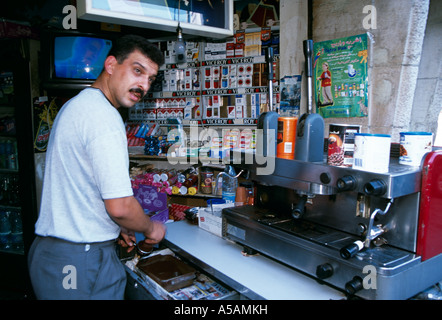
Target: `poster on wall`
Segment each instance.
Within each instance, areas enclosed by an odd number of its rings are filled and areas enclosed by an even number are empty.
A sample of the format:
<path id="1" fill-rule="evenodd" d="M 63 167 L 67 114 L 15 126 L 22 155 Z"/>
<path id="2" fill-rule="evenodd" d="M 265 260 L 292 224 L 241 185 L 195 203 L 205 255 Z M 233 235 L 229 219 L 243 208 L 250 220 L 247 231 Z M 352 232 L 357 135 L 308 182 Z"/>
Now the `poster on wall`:
<path id="1" fill-rule="evenodd" d="M 314 43 L 313 56 L 315 99 L 318 113 L 325 118 L 333 118 L 366 117 L 368 114 L 368 65 L 367 34 L 363 34 L 354 36 Z"/>
<path id="2" fill-rule="evenodd" d="M 299 116 L 301 93 L 301 75 L 296 75 L 292 76 L 287 76 L 281 79 L 280 86 L 280 116 L 293 117 L 297 117 Z"/>

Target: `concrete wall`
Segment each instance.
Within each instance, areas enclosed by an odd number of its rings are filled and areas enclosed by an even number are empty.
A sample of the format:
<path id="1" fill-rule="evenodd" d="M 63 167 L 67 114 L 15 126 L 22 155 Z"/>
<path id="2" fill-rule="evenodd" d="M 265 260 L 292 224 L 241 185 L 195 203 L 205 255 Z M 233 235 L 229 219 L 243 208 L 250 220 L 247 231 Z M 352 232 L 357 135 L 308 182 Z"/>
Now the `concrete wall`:
<path id="1" fill-rule="evenodd" d="M 440 1 L 432 0 L 430 12 L 430 0 L 313 0 L 313 38 L 315 42 L 329 40 L 369 32 L 373 41 L 369 52 L 369 116 L 364 118 L 333 118 L 325 119 L 327 136 L 329 123 L 348 123 L 362 125 L 362 132 L 391 134 L 393 142 L 399 142 L 399 131 L 418 130 L 436 132 L 438 111 L 441 107 L 440 80 L 440 55 L 434 54 L 435 47 L 440 52 L 440 35 L 442 30 L 440 23 Z M 307 38 L 307 0 L 281 0 L 281 75 L 299 74 L 303 71 L 304 59 L 301 41 Z M 367 14 L 362 11 L 366 5 L 373 5 L 377 11 L 376 28 L 367 30 L 363 27 L 363 21 Z M 305 102 L 301 107 L 301 113 L 305 111 Z M 427 17 L 430 16 L 427 29 Z M 437 36 L 439 41 L 434 40 Z"/>
<path id="2" fill-rule="evenodd" d="M 420 65 L 414 102 L 412 113 L 410 129 L 414 131 L 427 131 L 435 132 L 442 129 L 442 123 L 437 124 L 434 120 L 437 119 L 442 109 L 442 15 L 442 1 L 435 0 L 431 0 L 430 7 L 424 39 L 422 56 Z"/>

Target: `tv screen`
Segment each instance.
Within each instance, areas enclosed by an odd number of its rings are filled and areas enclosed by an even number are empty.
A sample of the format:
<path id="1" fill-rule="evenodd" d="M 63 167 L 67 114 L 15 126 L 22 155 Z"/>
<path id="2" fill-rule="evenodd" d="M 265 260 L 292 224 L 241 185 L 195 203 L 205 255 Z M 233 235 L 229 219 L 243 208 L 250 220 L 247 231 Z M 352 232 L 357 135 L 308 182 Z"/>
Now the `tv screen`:
<path id="1" fill-rule="evenodd" d="M 88 36 L 67 36 L 61 35 L 54 38 L 54 47 L 53 51 L 54 57 L 53 65 L 55 78 L 62 79 L 95 80 L 102 71 L 104 61 L 112 46 L 112 41 L 108 39 Z"/>

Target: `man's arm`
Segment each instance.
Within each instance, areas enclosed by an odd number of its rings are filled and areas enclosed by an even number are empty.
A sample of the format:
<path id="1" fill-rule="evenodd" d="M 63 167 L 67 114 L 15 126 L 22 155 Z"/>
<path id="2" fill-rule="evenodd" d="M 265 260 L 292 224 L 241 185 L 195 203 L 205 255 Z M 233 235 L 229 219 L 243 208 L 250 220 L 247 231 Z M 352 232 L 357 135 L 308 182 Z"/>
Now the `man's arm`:
<path id="1" fill-rule="evenodd" d="M 110 216 L 117 224 L 126 229 L 131 231 L 143 233 L 146 238 L 145 242 L 153 244 L 160 242 L 165 237 L 165 228 L 163 224 L 157 222 L 151 221 L 149 217 L 144 212 L 138 201 L 132 196 L 126 197 L 111 199 L 105 199 L 104 201 L 106 209 Z"/>

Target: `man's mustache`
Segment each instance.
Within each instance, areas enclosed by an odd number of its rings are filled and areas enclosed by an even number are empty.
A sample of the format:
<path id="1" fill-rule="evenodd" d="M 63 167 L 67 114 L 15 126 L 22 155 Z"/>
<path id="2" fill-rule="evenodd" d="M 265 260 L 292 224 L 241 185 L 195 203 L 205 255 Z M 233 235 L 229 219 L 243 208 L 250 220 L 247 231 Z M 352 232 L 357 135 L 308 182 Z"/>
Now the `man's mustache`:
<path id="1" fill-rule="evenodd" d="M 138 94 L 142 97 L 141 98 L 145 96 L 143 95 L 147 94 L 142 90 L 139 88 L 133 88 L 129 90 L 130 92 Z"/>

